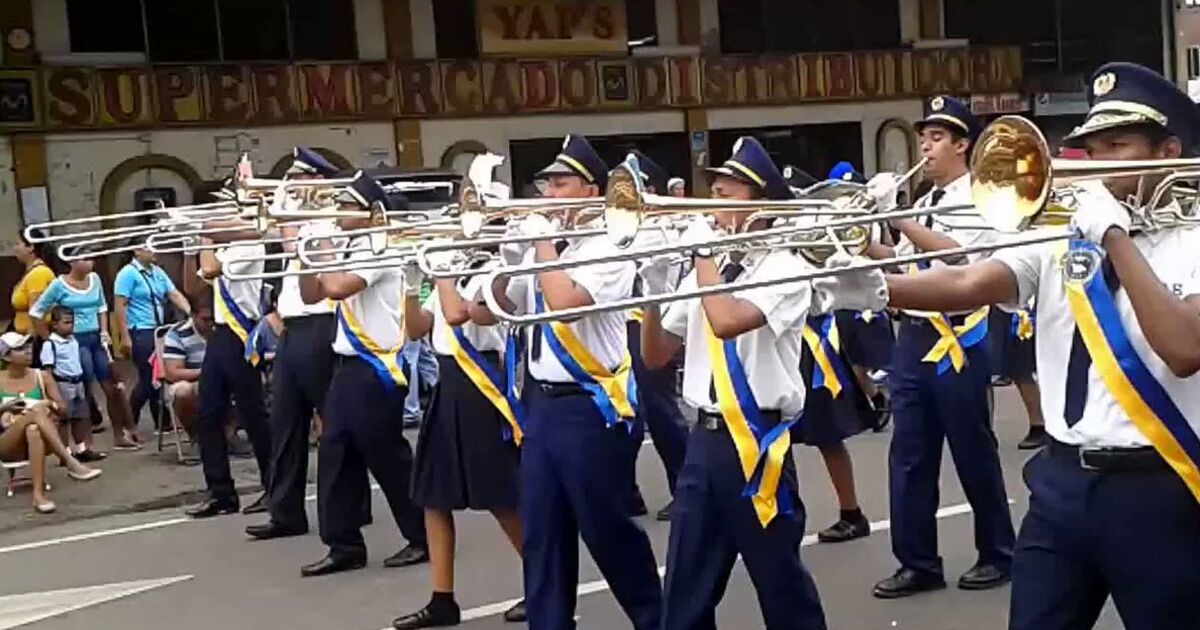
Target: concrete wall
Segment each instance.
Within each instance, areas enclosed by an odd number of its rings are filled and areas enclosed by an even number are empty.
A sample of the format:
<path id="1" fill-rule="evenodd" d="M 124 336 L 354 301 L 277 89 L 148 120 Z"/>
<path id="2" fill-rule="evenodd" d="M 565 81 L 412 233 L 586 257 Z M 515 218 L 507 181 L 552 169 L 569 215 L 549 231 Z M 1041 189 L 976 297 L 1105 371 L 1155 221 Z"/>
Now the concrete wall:
<path id="1" fill-rule="evenodd" d="M 300 144 L 331 150 L 355 165 L 375 165 L 381 161 L 395 163 L 390 123 L 363 123 L 334 126 L 290 126 L 235 129 L 179 129 L 144 132 L 79 133 L 47 135 L 46 143 L 50 207 L 53 218 L 58 219 L 96 214 L 102 185 L 115 167 L 132 157 L 153 154 L 172 156 L 185 162 L 205 180 L 225 177 L 242 153 L 249 153 L 256 173 L 266 174 L 280 158 L 290 153 L 293 145 Z M 177 189 L 179 203 L 191 202 L 191 194 L 181 176 L 168 170 L 155 168 L 141 170 L 123 183 L 118 190 L 115 211 L 122 211 L 132 206 L 134 190 L 145 187 L 169 186 Z"/>
<path id="2" fill-rule="evenodd" d="M 14 183 L 13 158 L 8 137 L 0 135 L 0 255 L 10 254 L 22 225 L 20 211 L 18 205 L 18 194 Z"/>

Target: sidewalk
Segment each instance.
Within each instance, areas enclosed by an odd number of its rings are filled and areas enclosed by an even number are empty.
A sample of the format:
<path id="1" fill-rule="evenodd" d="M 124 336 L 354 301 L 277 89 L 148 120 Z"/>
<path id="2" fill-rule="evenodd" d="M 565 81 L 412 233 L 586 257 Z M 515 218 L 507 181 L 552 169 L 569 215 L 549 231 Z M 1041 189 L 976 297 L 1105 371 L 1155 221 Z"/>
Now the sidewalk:
<path id="1" fill-rule="evenodd" d="M 86 484 L 69 479 L 54 457 L 48 459 L 48 480 L 52 488 L 50 494 L 58 508 L 54 514 L 38 515 L 32 510 L 29 488 L 19 488 L 11 499 L 0 492 L 0 532 L 99 516 L 185 506 L 203 500 L 205 485 L 200 465 L 184 466 L 177 463 L 174 447 L 168 440 L 162 453 L 157 452 L 157 438 L 143 428 L 147 443 L 141 451 L 116 452 L 111 450 L 111 431 L 96 436 L 96 449 L 109 453 L 107 459 L 90 465 L 103 469 L 104 475 Z M 232 457 L 231 468 L 235 484 L 245 503 L 262 490 L 255 459 Z M 315 450 L 310 458 L 310 480 L 315 479 Z M 149 427 L 149 422 L 143 422 L 141 427 Z"/>

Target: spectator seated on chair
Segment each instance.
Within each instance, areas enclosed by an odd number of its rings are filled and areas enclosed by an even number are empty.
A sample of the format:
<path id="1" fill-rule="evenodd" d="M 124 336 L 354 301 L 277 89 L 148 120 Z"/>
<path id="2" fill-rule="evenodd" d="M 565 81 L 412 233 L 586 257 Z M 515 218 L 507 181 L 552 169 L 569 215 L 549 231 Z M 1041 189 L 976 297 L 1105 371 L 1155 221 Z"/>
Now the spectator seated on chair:
<path id="1" fill-rule="evenodd" d="M 51 334 L 41 348 L 41 368 L 46 376 L 54 381 L 59 396 L 55 402 L 59 404 L 60 437 L 65 444 L 69 444 L 72 453 L 80 462 L 89 463 L 104 459 L 105 455 L 92 449 L 92 433 L 87 395 L 79 344 L 74 335 L 74 312 L 68 307 L 58 305 L 50 310 L 50 324 Z"/>
<path id="2" fill-rule="evenodd" d="M 163 365 L 163 375 L 169 389 L 168 396 L 175 416 L 194 444 L 197 437 L 196 431 L 198 418 L 200 373 L 206 351 L 206 340 L 213 330 L 214 324 L 211 297 L 208 292 L 202 291 L 192 298 L 192 317 L 172 327 L 164 336 L 162 353 Z"/>
<path id="3" fill-rule="evenodd" d="M 32 340 L 30 336 L 12 332 L 0 335 L 0 359 L 3 363 L 0 380 L 0 461 L 9 462 L 28 461 L 32 482 L 33 508 L 40 513 L 52 513 L 57 507 L 46 495 L 46 458 L 50 452 L 57 456 L 71 478 L 80 481 L 88 481 L 101 475 L 101 470 L 87 467 L 71 454 L 60 438 L 54 419 L 61 404 L 55 382 L 41 371 L 32 368 Z"/>

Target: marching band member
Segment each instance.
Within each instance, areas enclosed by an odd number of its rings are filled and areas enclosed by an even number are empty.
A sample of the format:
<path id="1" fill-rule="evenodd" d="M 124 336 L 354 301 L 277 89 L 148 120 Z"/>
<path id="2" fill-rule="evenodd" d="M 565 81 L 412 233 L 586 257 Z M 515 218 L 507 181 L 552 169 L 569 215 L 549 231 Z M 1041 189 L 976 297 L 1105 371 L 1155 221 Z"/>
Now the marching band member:
<path id="1" fill-rule="evenodd" d="M 978 590 L 996 587 L 1008 582 L 1014 536 L 989 409 L 990 369 L 985 340 L 988 308 L 973 311 L 956 309 L 949 312 L 904 311 L 889 377 L 894 430 L 888 459 L 893 551 L 902 566 L 891 576 L 875 584 L 875 597 L 896 598 L 945 587 L 942 562 L 937 549 L 937 511 L 943 441 L 947 441 L 966 496 L 974 512 L 977 563 L 958 580 L 960 589 Z M 923 157 L 929 158 L 924 171 L 935 187 L 916 204 L 926 207 L 970 202 L 969 152 L 981 126 L 967 104 L 949 97 L 935 97 L 929 101 L 927 117 L 917 123 Z M 874 257 L 891 257 L 894 253 L 929 252 L 985 242 L 991 231 L 954 229 L 954 216 L 943 215 L 938 218 L 906 219 L 891 222 L 903 234 L 897 249 L 873 244 L 869 253 Z M 895 185 L 887 185 L 878 193 L 883 210 L 894 206 Z M 914 272 L 928 264 L 913 265 Z"/>
<path id="2" fill-rule="evenodd" d="M 804 408 L 805 386 L 800 374 L 800 329 L 810 309 L 808 282 L 775 285 L 677 302 L 661 313 L 657 306 L 646 307 L 642 330 L 642 351 L 648 368 L 662 367 L 686 344 L 683 391 L 686 402 L 699 409 L 699 421 L 690 434 L 672 516 L 664 596 L 663 630 L 715 628 L 715 611 L 736 558 L 740 554 L 755 586 L 767 629 L 824 629 L 826 625 L 816 586 L 798 555 L 805 519 L 787 429 Z M 698 219 L 683 233 L 682 242 L 698 244 L 693 252 L 695 268 L 683 281 L 681 291 L 742 280 L 756 281 L 789 276 L 807 267 L 807 262 L 785 250 L 757 251 L 715 262 L 712 249 L 702 245 L 716 236 L 706 220 Z M 749 136 L 737 140 L 731 158 L 713 172 L 712 196 L 724 199 L 792 199 L 791 191 L 761 145 Z M 648 292 L 665 293 L 667 268 L 661 260 L 644 265 L 641 274 Z M 721 229 L 736 230 L 746 218 L 744 213 L 716 211 L 716 220 Z"/>
<path id="3" fill-rule="evenodd" d="M 587 316 L 568 323 L 554 322 L 531 327 L 523 395 L 526 419 L 520 470 L 520 507 L 525 590 L 530 629 L 537 630 L 573 629 L 578 570 L 578 535 L 582 538 L 635 629 L 658 629 L 661 615 L 661 586 L 647 535 L 627 514 L 626 498 L 631 487 L 629 433 L 634 411 L 624 313 L 615 312 Z M 539 312 L 606 302 L 630 296 L 636 271 L 633 262 L 613 262 L 494 283 L 492 290 L 509 311 Z M 538 173 L 546 196 L 566 199 L 599 196 L 606 183 L 607 167 L 584 137 L 569 135 L 553 163 Z M 533 214 L 517 224 L 524 235 L 544 237 L 525 255 L 526 260 L 549 261 L 610 256 L 618 251 L 608 238 L 599 236 L 555 244 L 550 219 Z M 564 218 L 572 224 L 578 213 L 570 211 Z"/>
<path id="4" fill-rule="evenodd" d="M 385 566 L 407 566 L 429 560 L 421 511 L 408 496 L 413 452 L 399 425 L 407 386 L 399 353 L 403 343 L 402 295 L 420 288 L 404 284 L 406 272 L 397 266 L 305 275 L 299 280 L 303 302 L 309 305 L 336 299 L 335 315 L 338 326 L 334 343 L 335 369 L 322 412 L 324 425 L 318 452 L 318 513 L 321 539 L 329 548 L 326 558 L 301 568 L 302 576 L 316 576 L 365 567 L 368 553 L 360 530 L 364 520 L 362 503 L 368 470 L 379 483 L 399 528 L 409 544 L 385 562 Z M 391 209 L 385 190 L 372 178 L 360 171 L 338 200 L 342 208 L 362 211 L 376 204 Z M 369 227 L 369 218 L 339 218 L 339 228 L 350 230 Z M 350 255 L 349 261 L 373 257 L 368 248 Z M 362 235 L 350 243 L 353 248 L 365 245 L 369 238 Z"/>
<path id="5" fill-rule="evenodd" d="M 478 304 L 485 277 L 475 276 L 469 280 L 439 279 L 423 305 L 415 294 L 405 297 L 405 322 L 409 340 L 432 336 L 432 347 L 438 361 L 439 376 L 418 438 L 412 488 L 414 501 L 424 508 L 431 564 L 432 598 L 422 610 L 395 619 L 394 628 L 407 629 L 458 625 L 461 613 L 454 597 L 454 562 L 455 528 L 453 512 L 470 509 L 490 511 L 519 555 L 521 528 L 518 512 L 518 463 L 524 410 L 507 387 L 502 353 L 506 339 L 501 326 L 476 324 L 474 320 L 487 319 L 486 309 Z M 525 621 L 524 606 L 521 602 L 505 613 L 505 621 Z M 449 252 L 430 256 L 452 256 Z"/>
<path id="6" fill-rule="evenodd" d="M 1132 232 L 1129 209 L 1118 201 L 1139 193 L 1139 177 L 1115 177 L 1077 185 L 1076 240 L 1000 251 L 989 260 L 964 267 L 945 267 L 910 276 L 888 275 L 886 284 L 892 306 L 925 309 L 966 309 L 993 303 L 1016 305 L 1036 296 L 1039 333 L 1036 338 L 1042 405 L 1051 442 L 1027 463 L 1023 474 L 1032 494 L 1014 554 L 1010 629 L 1015 630 L 1061 630 L 1093 627 L 1110 594 L 1127 629 L 1181 630 L 1196 627 L 1200 607 L 1200 423 L 1200 258 L 1200 231 L 1192 227 Z M 1167 79 L 1139 65 L 1113 62 L 1096 70 L 1089 92 L 1090 115 L 1066 140 L 1086 148 L 1089 158 L 1132 161 L 1195 155 L 1199 122 L 1194 104 Z M 878 290 L 881 274 L 862 275 L 869 295 Z"/>
<path id="7" fill-rule="evenodd" d="M 275 355 L 272 376 L 273 391 L 270 418 L 272 480 L 268 495 L 269 519 L 266 523 L 248 526 L 245 531 L 251 537 L 264 540 L 308 533 L 308 521 L 305 506 L 305 490 L 308 468 L 309 432 L 314 413 L 322 409 L 332 375 L 335 358 L 332 346 L 336 335 L 337 325 L 331 302 L 325 300 L 306 305 L 301 297 L 299 276 L 286 276 L 282 280 L 275 311 L 268 317 L 281 341 Z M 334 176 L 339 170 L 319 154 L 304 146 L 293 149 L 293 163 L 286 174 L 286 179 L 320 179 Z M 295 238 L 318 227 L 297 228 L 294 224 L 280 227 L 284 251 L 295 252 Z M 299 260 L 292 263 L 298 269 Z"/>
<path id="8" fill-rule="evenodd" d="M 261 243 L 244 242 L 230 245 L 218 250 L 205 249 L 200 252 L 200 275 L 212 284 L 215 328 L 209 338 L 200 378 L 200 403 L 198 415 L 198 430 L 202 464 L 209 495 L 206 501 L 188 511 L 193 518 L 204 518 L 237 512 L 239 501 L 230 472 L 225 427 L 231 399 L 235 402 L 238 420 L 250 438 L 264 489 L 270 488 L 270 439 L 263 396 L 262 375 L 259 368 L 261 359 L 250 336 L 263 314 L 263 282 L 259 280 L 230 281 L 221 275 L 224 270 L 235 270 L 240 274 L 253 274 L 263 271 L 265 248 Z M 261 510 L 265 502 L 265 494 L 245 509 L 248 513 Z M 203 239 L 204 244 L 212 244 L 211 240 Z"/>
<path id="9" fill-rule="evenodd" d="M 629 343 L 635 379 L 638 385 L 638 398 L 637 419 L 632 436 L 634 455 L 631 463 L 634 467 L 631 513 L 636 516 L 646 514 L 647 510 L 636 481 L 637 454 L 648 430 L 666 473 L 669 491 L 673 494 L 677 478 L 684 459 L 687 441 L 686 424 L 679 407 L 676 380 L 678 358 L 659 369 L 648 370 L 642 361 L 640 347 L 640 309 L 634 309 L 627 324 Z M 631 152 L 638 160 L 648 193 L 657 194 L 666 187 L 666 173 L 660 166 L 642 152 L 636 150 Z M 663 240 L 660 234 L 651 230 L 643 230 L 631 247 L 646 247 Z M 665 521 L 670 519 L 671 502 L 656 512 L 656 520 Z M 635 295 L 641 295 L 640 279 L 635 279 Z M 675 275 L 678 280 L 682 270 L 676 268 Z"/>

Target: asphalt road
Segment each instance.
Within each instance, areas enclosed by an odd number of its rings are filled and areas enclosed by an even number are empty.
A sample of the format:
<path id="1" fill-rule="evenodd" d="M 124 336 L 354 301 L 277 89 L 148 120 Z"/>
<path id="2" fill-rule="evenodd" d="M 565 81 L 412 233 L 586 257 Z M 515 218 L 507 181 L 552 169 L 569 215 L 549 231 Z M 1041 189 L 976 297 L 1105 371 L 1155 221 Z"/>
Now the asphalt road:
<path id="1" fill-rule="evenodd" d="M 365 530 L 371 557 L 367 569 L 325 578 L 301 579 L 298 567 L 321 557 L 325 551 L 316 535 L 266 542 L 249 542 L 241 530 L 258 517 L 229 516 L 207 521 L 189 521 L 176 509 L 90 519 L 0 534 L 0 630 L 25 624 L 37 630 L 167 628 L 173 630 L 248 629 L 331 630 L 380 630 L 396 615 L 420 608 L 428 599 L 428 568 L 384 569 L 380 562 L 402 544 L 380 493 L 374 493 L 376 523 Z M 973 594 L 953 588 L 900 601 L 878 601 L 870 595 L 871 584 L 895 570 L 887 524 L 886 458 L 889 433 L 860 435 L 850 442 L 862 505 L 875 528 L 870 538 L 839 545 L 821 545 L 808 538 L 801 554 L 817 581 L 831 629 L 1001 630 L 1007 626 L 1008 588 Z M 499 615 L 521 592 L 520 562 L 488 515 L 471 513 L 458 517 L 457 597 L 468 619 L 461 627 L 473 630 L 512 628 Z M 943 462 L 940 541 L 949 583 L 974 563 L 971 516 L 948 455 Z M 1019 471 L 1027 455 L 1014 447 L 1024 433 L 1024 414 L 1011 387 L 997 395 L 997 425 L 1014 520 L 1025 512 L 1026 494 Z M 613 629 L 630 627 L 586 554 L 581 563 L 578 615 L 580 629 Z M 818 451 L 800 446 L 795 451 L 812 534 L 836 520 L 836 503 Z M 721 628 L 741 629 L 763 627 L 753 588 L 739 565 L 717 614 Z M 639 464 L 639 480 L 652 511 L 667 501 L 666 481 L 652 446 L 644 446 Z M 660 565 L 664 562 L 668 525 L 643 517 Z M 1110 606 L 1097 629 L 1122 628 Z"/>

